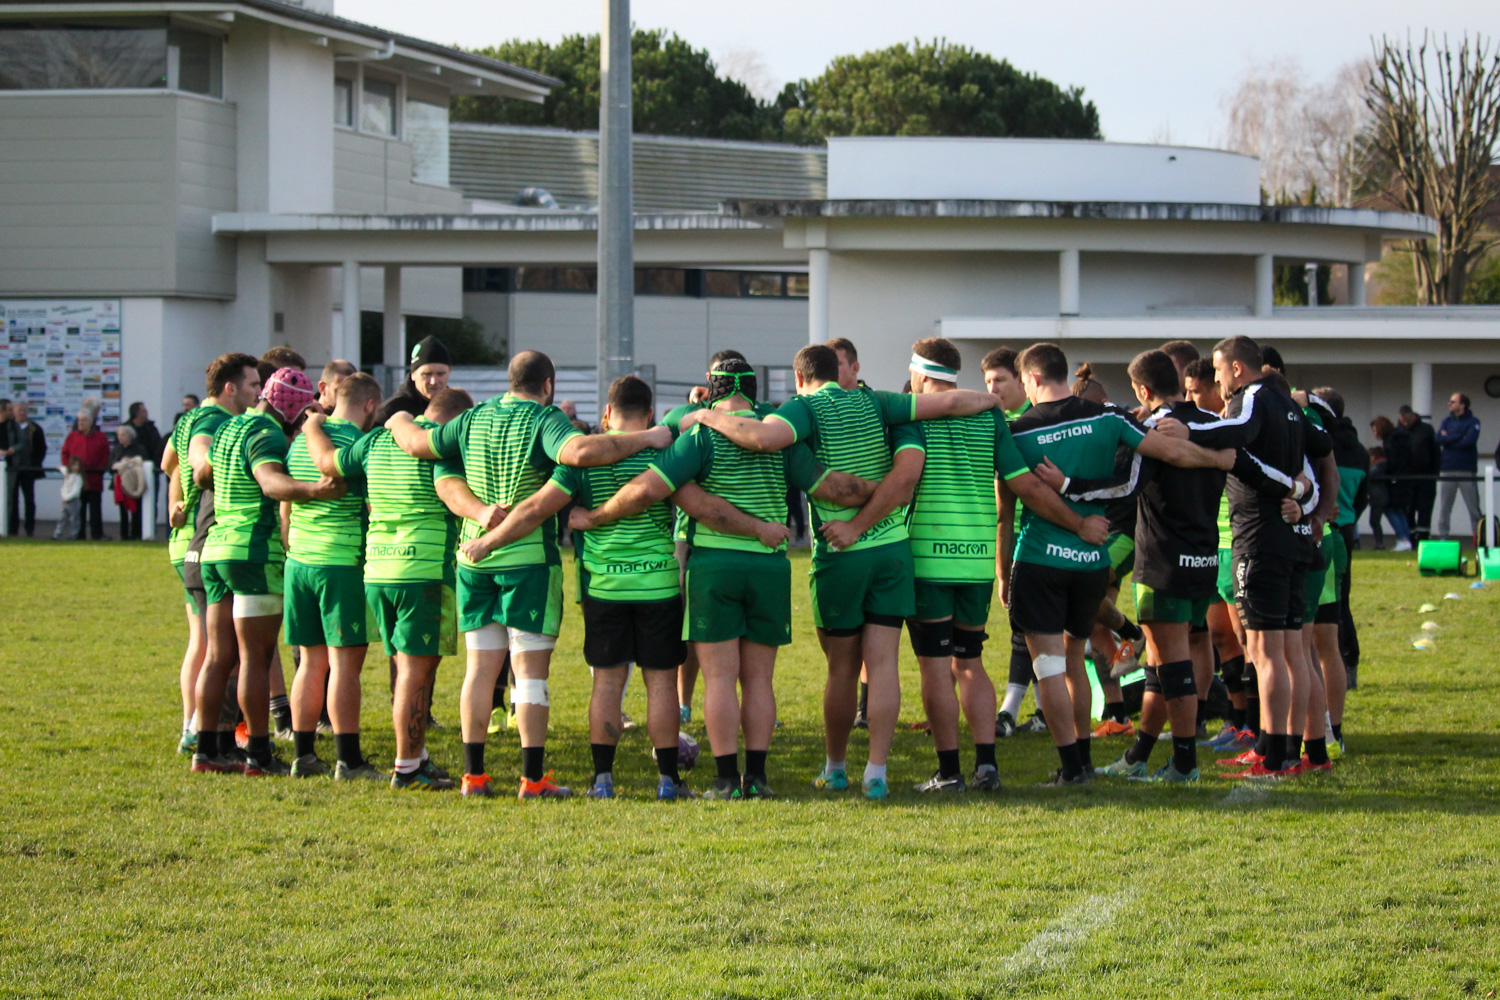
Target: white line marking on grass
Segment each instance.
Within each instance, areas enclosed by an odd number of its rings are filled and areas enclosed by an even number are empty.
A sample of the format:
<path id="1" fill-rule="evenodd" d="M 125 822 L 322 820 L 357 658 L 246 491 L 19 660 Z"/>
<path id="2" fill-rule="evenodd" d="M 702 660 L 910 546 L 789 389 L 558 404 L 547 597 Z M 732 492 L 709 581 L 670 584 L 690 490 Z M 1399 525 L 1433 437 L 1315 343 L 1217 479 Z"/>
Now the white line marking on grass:
<path id="1" fill-rule="evenodd" d="M 1096 931 L 1110 923 L 1133 900 L 1134 892 L 1127 890 L 1116 894 L 1090 896 L 1078 906 L 1060 916 L 1036 935 L 1022 948 L 1005 959 L 1001 966 L 1008 975 L 1025 975 L 1036 974 L 1061 964 L 1074 949 Z"/>

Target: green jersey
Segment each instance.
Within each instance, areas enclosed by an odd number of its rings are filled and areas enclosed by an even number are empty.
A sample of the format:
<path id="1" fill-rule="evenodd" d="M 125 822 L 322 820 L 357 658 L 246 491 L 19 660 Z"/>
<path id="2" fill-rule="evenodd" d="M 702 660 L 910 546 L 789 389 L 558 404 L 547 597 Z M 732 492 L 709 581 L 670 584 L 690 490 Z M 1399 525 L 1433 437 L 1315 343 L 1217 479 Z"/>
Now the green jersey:
<path id="1" fill-rule="evenodd" d="M 1218 528 L 1218 548 L 1223 549 L 1233 549 L 1233 539 L 1230 515 L 1230 504 L 1227 490 L 1221 497 L 1219 505 L 1217 524 Z"/>
<path id="2" fill-rule="evenodd" d="M 681 434 L 681 421 L 687 413 L 699 411 L 709 407 L 705 403 L 685 403 L 670 410 L 665 414 L 660 422 L 669 428 L 675 441 Z M 674 541 L 687 542 L 689 517 L 679 508 L 674 508 Z M 756 418 L 762 418 L 776 410 L 776 404 L 768 403 L 753 403 L 751 410 Z"/>
<path id="3" fill-rule="evenodd" d="M 1028 410 L 1032 405 L 1028 399 L 1017 409 L 1003 411 L 1007 427 Z M 1022 514 L 1025 508 L 1019 501 L 1015 504 L 1013 518 L 1013 539 L 1019 542 Z"/>
<path id="4" fill-rule="evenodd" d="M 438 581 L 453 584 L 457 529 L 454 518 L 435 492 L 435 464 L 411 457 L 399 447 L 387 429 L 380 428 L 339 449 L 336 460 L 340 476 L 362 486 L 370 511 L 364 551 L 366 584 L 390 584 Z M 439 426 L 423 418 L 416 418 L 417 425 L 428 429 Z"/>
<path id="5" fill-rule="evenodd" d="M 664 501 L 652 505 L 643 512 L 585 532 L 573 532 L 575 555 L 579 566 L 578 583 L 580 595 L 597 600 L 628 602 L 661 602 L 679 595 L 679 568 L 674 555 L 672 506 Z M 596 508 L 614 496 L 622 487 L 653 464 L 662 452 L 656 449 L 647 449 L 613 464 L 585 469 L 558 465 L 550 481 L 588 509 Z"/>
<path id="6" fill-rule="evenodd" d="M 265 464 L 287 465 L 288 442 L 281 424 L 274 416 L 257 410 L 250 410 L 224 422 L 214 436 L 210 452 L 213 470 L 215 523 L 206 537 L 201 558 L 202 563 L 228 562 L 279 563 L 284 559 L 279 528 L 279 504 L 265 496 L 253 471 Z"/>
<path id="7" fill-rule="evenodd" d="M 878 482 L 891 472 L 891 453 L 885 429 L 914 420 L 916 396 L 861 388 L 847 392 L 831 381 L 813 393 L 794 397 L 783 404 L 769 417 L 787 423 L 794 431 L 796 442 L 807 442 L 818 462 L 824 467 Z M 852 519 L 856 510 L 812 498 L 809 505 L 812 512 L 815 563 L 838 557 L 818 530 L 824 521 Z M 907 540 L 904 510 L 893 511 L 843 551 L 853 551 Z"/>
<path id="8" fill-rule="evenodd" d="M 1107 479 L 1114 476 L 1116 451 L 1119 446 L 1138 447 L 1146 432 L 1123 412 L 1070 395 L 1067 399 L 1037 404 L 1010 424 L 1015 443 L 1029 468 L 1048 458 L 1071 479 Z M 1028 507 L 1022 515 L 1020 538 L 1015 555 L 1018 561 L 1077 571 L 1102 569 L 1111 565 L 1107 547 L 1088 545 L 1076 535 L 1036 515 Z M 1107 504 L 1102 500 L 1075 501 L 1064 497 L 1064 501 L 1081 516 L 1104 515 Z"/>
<path id="9" fill-rule="evenodd" d="M 811 493 L 826 475 L 807 449 L 794 446 L 779 453 L 763 453 L 747 451 L 701 423 L 690 428 L 668 450 L 658 453 L 649 466 L 674 492 L 687 482 L 698 482 L 704 490 L 731 503 L 745 514 L 773 523 L 785 523 L 788 515 L 786 495 L 789 484 Z M 755 538 L 723 533 L 690 519 L 687 541 L 695 547 L 737 550 L 765 554 L 768 550 Z M 752 410 L 730 413 L 734 416 L 754 417 Z M 784 542 L 776 551 L 785 552 Z"/>
<path id="10" fill-rule="evenodd" d="M 345 495 L 339 499 L 298 501 L 291 505 L 288 534 L 290 546 L 289 557 L 304 565 L 321 566 L 356 566 L 361 562 L 366 519 L 364 494 L 357 484 L 351 484 Z M 287 461 L 288 474 L 299 481 L 316 482 L 322 478 L 308 451 L 305 435 L 300 435 L 290 444 Z M 330 418 L 323 423 L 324 430 L 336 448 L 343 448 L 356 442 L 362 435 L 358 425 L 346 420 Z"/>
<path id="11" fill-rule="evenodd" d="M 549 480 L 565 442 L 582 434 L 560 410 L 508 394 L 478 405 L 428 434 L 431 449 L 441 458 L 462 457 L 464 477 L 471 491 L 484 504 L 500 504 L 510 510 L 533 495 Z M 493 572 L 517 567 L 561 564 L 554 518 L 549 518 L 526 537 L 495 551 L 477 564 L 459 556 L 459 564 L 467 568 Z M 463 520 L 462 541 L 472 540 L 485 532 L 475 521 Z"/>
<path id="12" fill-rule="evenodd" d="M 171 431 L 170 441 L 178 460 L 178 476 L 180 481 L 186 521 L 183 526 L 172 529 L 169 538 L 169 557 L 174 564 L 183 562 L 195 531 L 202 490 L 194 482 L 189 457 L 192 438 L 203 436 L 212 439 L 219 426 L 233 417 L 227 410 L 215 403 L 205 403 L 183 415 Z"/>
<path id="13" fill-rule="evenodd" d="M 892 433 L 892 452 L 915 448 L 925 454 L 922 475 L 908 510 L 906 525 L 912 548 L 915 578 L 944 583 L 987 582 L 994 579 L 998 520 L 994 483 L 996 475 L 1008 480 L 1030 471 L 1014 443 L 1002 414 L 994 410 L 966 417 L 909 423 L 896 427 Z"/>

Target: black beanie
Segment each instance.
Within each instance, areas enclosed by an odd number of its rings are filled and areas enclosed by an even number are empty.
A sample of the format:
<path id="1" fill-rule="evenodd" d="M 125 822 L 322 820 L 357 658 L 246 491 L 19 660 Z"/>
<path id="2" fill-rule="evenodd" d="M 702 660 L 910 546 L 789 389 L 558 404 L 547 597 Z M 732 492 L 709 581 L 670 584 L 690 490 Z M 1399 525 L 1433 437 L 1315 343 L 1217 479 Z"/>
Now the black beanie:
<path id="1" fill-rule="evenodd" d="M 444 344 L 434 336 L 427 336 L 412 347 L 410 358 L 410 368 L 414 370 L 426 364 L 434 364 L 451 365 L 451 357 L 448 350 Z"/>

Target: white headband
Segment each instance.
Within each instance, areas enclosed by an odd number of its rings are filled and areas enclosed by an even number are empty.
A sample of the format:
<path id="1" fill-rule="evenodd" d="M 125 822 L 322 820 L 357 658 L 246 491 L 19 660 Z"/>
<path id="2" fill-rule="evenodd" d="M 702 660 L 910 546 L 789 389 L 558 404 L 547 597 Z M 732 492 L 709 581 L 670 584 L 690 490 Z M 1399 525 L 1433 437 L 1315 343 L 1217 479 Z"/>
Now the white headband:
<path id="1" fill-rule="evenodd" d="M 932 378 L 956 384 L 958 380 L 958 374 L 956 369 L 946 367 L 914 353 L 911 358 L 909 369 L 915 373 Z"/>

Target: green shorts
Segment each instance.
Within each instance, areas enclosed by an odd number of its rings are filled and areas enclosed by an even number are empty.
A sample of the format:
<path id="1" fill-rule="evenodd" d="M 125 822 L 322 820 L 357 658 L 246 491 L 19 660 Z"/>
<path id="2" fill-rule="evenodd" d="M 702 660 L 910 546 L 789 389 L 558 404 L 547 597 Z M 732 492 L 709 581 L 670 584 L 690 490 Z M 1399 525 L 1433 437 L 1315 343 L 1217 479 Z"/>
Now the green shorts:
<path id="1" fill-rule="evenodd" d="M 994 590 L 994 582 L 943 583 L 917 578 L 915 582 L 915 612 L 912 617 L 919 621 L 939 621 L 950 618 L 960 624 L 982 628 L 987 623 Z"/>
<path id="2" fill-rule="evenodd" d="M 1235 604 L 1232 549 L 1220 548 L 1218 554 L 1217 590 L 1220 598 L 1224 603 Z"/>
<path id="3" fill-rule="evenodd" d="M 525 632 L 555 637 L 559 635 L 563 603 L 562 566 L 534 565 L 492 572 L 477 571 L 463 567 L 457 568 L 458 624 L 462 632 L 474 631 L 493 623 Z"/>
<path id="4" fill-rule="evenodd" d="M 454 589 L 440 581 L 364 585 L 364 596 L 373 614 L 387 655 L 399 653 L 415 656 L 447 656 L 456 653 L 456 622 Z"/>
<path id="5" fill-rule="evenodd" d="M 283 592 L 283 565 L 279 563 L 260 563 L 239 561 L 201 563 L 201 571 L 208 604 L 214 604 L 234 596 L 281 596 Z"/>
<path id="6" fill-rule="evenodd" d="M 1109 537 L 1106 542 L 1115 585 L 1119 585 L 1133 570 L 1135 559 L 1135 542 L 1133 537 L 1122 534 L 1117 534 Z"/>
<path id="7" fill-rule="evenodd" d="M 183 585 L 183 592 L 186 605 L 190 609 L 195 609 L 194 602 L 192 596 L 187 590 L 185 582 L 185 575 L 184 562 L 180 561 L 174 561 L 172 565 L 178 576 L 180 581 Z"/>
<path id="8" fill-rule="evenodd" d="M 820 560 L 814 559 L 810 578 L 814 625 L 828 632 L 852 634 L 871 618 L 880 624 L 899 624 L 915 614 L 914 573 L 910 544 L 905 540 L 870 548 L 838 553 Z"/>
<path id="9" fill-rule="evenodd" d="M 285 564 L 284 599 L 285 639 L 289 645 L 309 647 L 323 646 L 342 647 L 367 645 L 372 634 L 369 628 L 371 615 L 366 601 L 362 569 L 358 566 L 311 566 L 288 558 Z"/>
<path id="10" fill-rule="evenodd" d="M 693 548 L 688 561 L 685 583 L 686 604 L 683 622 L 683 638 L 695 642 L 718 642 L 741 638 L 767 646 L 781 646 L 791 642 L 791 566 L 784 554 L 701 547 Z"/>
<path id="11" fill-rule="evenodd" d="M 1138 622 L 1154 622 L 1166 624 L 1186 623 L 1199 628 L 1206 627 L 1206 616 L 1208 609 L 1215 601 L 1215 597 L 1183 598 L 1162 594 L 1136 581 L 1133 587 Z"/>
<path id="12" fill-rule="evenodd" d="M 1319 600 L 1319 607 L 1339 602 L 1342 596 L 1339 590 L 1339 583 L 1347 571 L 1349 563 L 1349 555 L 1347 545 L 1342 535 L 1336 531 L 1325 535 L 1322 541 L 1322 551 L 1327 568 L 1327 578 Z"/>

